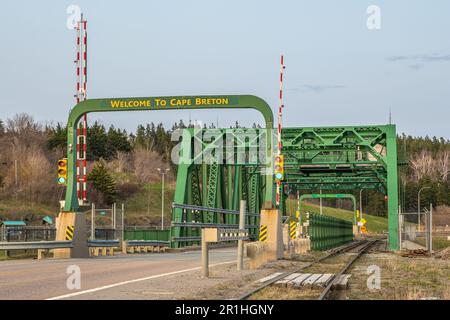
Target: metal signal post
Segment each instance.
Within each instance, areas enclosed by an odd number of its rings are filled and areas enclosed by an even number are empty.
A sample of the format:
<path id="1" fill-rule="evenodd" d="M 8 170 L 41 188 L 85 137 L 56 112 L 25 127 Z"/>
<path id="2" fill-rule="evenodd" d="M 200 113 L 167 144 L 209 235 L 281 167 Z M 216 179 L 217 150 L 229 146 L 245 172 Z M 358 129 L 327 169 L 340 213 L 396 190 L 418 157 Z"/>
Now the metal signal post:
<path id="1" fill-rule="evenodd" d="M 285 68 L 284 61 L 284 56 L 281 54 L 280 81 L 279 101 L 278 118 L 277 144 L 277 156 L 275 160 L 275 166 L 279 165 L 281 163 L 283 166 L 283 161 L 281 153 L 282 145 L 281 139 L 282 119 L 282 109 L 284 108 L 283 101 L 283 73 Z M 281 182 L 282 178 L 277 178 L 277 175 L 280 173 L 275 172 L 276 184 L 276 205 L 279 206 L 280 202 Z M 284 175 L 281 172 L 281 177 Z"/>

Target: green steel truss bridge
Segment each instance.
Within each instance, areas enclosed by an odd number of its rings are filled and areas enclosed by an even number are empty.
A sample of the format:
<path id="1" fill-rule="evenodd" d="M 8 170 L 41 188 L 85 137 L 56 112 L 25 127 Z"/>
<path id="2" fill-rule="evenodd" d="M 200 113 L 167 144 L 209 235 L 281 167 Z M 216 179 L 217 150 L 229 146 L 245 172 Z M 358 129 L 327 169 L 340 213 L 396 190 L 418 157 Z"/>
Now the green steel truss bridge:
<path id="1" fill-rule="evenodd" d="M 92 112 L 169 110 L 174 109 L 234 109 L 251 108 L 261 112 L 267 128 L 254 130 L 246 129 L 225 129 L 207 130 L 191 128 L 183 130 L 180 134 L 178 169 L 172 216 L 171 240 L 174 248 L 199 242 L 200 227 L 214 225 L 238 225 L 237 212 L 241 198 L 247 200 L 247 215 L 246 224 L 254 238 L 259 229 L 259 211 L 264 207 L 274 207 L 275 187 L 273 176 L 273 114 L 269 105 L 259 97 L 247 95 L 223 95 L 219 96 L 187 96 L 92 99 L 77 104 L 71 111 L 68 122 L 68 178 L 64 211 L 79 211 L 76 190 L 75 146 L 77 141 L 76 128 L 78 121 L 83 114 Z M 395 125 L 372 126 L 293 128 L 283 128 L 282 141 L 285 166 L 285 177 L 282 184 L 307 195 L 318 189 L 347 191 L 361 188 L 378 190 L 388 196 L 389 242 L 390 249 L 398 249 L 398 209 L 397 152 Z M 284 211 L 284 204 L 287 194 L 281 193 L 280 209 Z M 214 208 L 206 212 L 203 208 Z"/>

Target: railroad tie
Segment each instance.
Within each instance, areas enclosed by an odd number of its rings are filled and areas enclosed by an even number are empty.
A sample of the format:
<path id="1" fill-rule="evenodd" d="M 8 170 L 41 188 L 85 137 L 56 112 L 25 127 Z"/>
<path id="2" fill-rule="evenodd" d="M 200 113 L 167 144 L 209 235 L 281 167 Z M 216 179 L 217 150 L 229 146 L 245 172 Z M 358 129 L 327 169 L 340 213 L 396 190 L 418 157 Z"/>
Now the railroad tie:
<path id="1" fill-rule="evenodd" d="M 258 280 L 257 281 L 257 282 L 262 283 L 266 282 L 282 274 L 282 272 L 277 272 L 275 273 L 274 273 L 270 275 L 265 277 Z"/>
<path id="2" fill-rule="evenodd" d="M 309 273 L 306 273 L 302 274 L 296 278 L 292 280 L 292 283 L 293 287 L 297 287 L 297 288 L 302 286 L 302 284 L 305 280 L 311 276 L 311 274 Z"/>
<path id="3" fill-rule="evenodd" d="M 312 289 L 314 284 L 318 279 L 322 277 L 323 274 L 313 274 L 305 280 L 302 284 L 303 287 L 306 288 Z"/>
<path id="4" fill-rule="evenodd" d="M 322 287 L 320 288 L 326 287 L 329 283 L 334 278 L 334 274 L 323 274 L 320 278 L 315 281 L 313 285 L 315 286 L 313 287 Z"/>
<path id="5" fill-rule="evenodd" d="M 288 282 L 289 282 L 294 279 L 300 275 L 299 273 L 293 273 L 288 275 L 282 279 L 277 281 L 275 284 L 281 286 L 286 286 Z"/>

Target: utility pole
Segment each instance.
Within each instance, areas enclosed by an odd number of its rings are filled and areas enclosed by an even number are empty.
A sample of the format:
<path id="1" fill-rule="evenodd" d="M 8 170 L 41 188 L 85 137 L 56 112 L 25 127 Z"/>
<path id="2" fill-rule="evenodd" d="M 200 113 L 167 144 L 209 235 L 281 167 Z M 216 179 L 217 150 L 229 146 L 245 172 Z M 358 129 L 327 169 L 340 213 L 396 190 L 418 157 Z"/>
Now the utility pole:
<path id="1" fill-rule="evenodd" d="M 420 232 L 420 194 L 423 190 L 427 189 L 431 189 L 431 187 L 422 187 L 418 192 L 418 229 Z"/>
<path id="2" fill-rule="evenodd" d="M 95 205 L 96 204 L 92 203 L 91 208 L 91 240 L 94 240 L 95 238 L 95 209 Z"/>
<path id="3" fill-rule="evenodd" d="M 161 230 L 165 229 L 164 228 L 164 192 L 165 174 L 166 174 L 171 170 L 169 169 L 165 169 L 165 171 L 161 170 L 161 168 L 157 168 L 158 172 L 160 172 L 162 176 L 162 184 L 161 193 L 162 197 L 161 210 Z"/>
<path id="4" fill-rule="evenodd" d="M 121 232 L 122 234 L 122 242 L 125 241 L 124 235 L 125 231 L 124 218 L 124 205 L 122 202 L 121 209 L 121 224 L 122 228 Z"/>
<path id="5" fill-rule="evenodd" d="M 15 184 L 17 190 L 18 184 L 18 161 L 16 160 L 14 160 L 15 176 Z"/>

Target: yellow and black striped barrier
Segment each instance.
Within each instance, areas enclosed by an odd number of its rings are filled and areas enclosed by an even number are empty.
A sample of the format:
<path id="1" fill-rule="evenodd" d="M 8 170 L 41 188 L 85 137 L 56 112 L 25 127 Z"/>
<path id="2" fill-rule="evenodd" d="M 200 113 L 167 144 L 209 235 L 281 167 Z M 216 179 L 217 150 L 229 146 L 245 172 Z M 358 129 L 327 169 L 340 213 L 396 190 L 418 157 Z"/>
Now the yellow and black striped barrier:
<path id="1" fill-rule="evenodd" d="M 267 225 L 262 225 L 260 226 L 259 241 L 264 242 L 268 241 L 267 240 Z"/>
<path id="2" fill-rule="evenodd" d="M 67 226 L 66 229 L 65 240 L 69 240 L 69 241 L 73 240 L 74 232 L 74 226 Z"/>
<path id="3" fill-rule="evenodd" d="M 296 237 L 297 224 L 296 221 L 290 221 L 290 227 L 289 229 L 290 239 L 294 240 Z"/>

